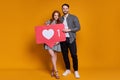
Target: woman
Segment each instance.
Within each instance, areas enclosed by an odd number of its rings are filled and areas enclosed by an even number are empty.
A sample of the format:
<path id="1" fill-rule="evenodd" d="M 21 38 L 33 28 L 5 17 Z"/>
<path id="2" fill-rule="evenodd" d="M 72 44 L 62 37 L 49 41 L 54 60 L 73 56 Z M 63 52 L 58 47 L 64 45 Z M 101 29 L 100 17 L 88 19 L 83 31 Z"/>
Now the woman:
<path id="1" fill-rule="evenodd" d="M 52 78 L 54 75 L 56 79 L 59 79 L 60 77 L 58 73 L 57 67 L 56 66 L 57 56 L 57 52 L 61 52 L 61 50 L 60 43 L 58 42 L 51 48 L 47 45 L 45 43 L 45 49 L 48 50 L 49 54 L 51 55 L 52 65 L 52 70 L 51 74 Z M 60 22 L 60 20 L 59 19 L 61 15 L 59 11 L 55 10 L 52 14 L 52 19 L 51 19 L 45 23 L 47 24 L 45 25 L 55 24 L 59 24 Z"/>

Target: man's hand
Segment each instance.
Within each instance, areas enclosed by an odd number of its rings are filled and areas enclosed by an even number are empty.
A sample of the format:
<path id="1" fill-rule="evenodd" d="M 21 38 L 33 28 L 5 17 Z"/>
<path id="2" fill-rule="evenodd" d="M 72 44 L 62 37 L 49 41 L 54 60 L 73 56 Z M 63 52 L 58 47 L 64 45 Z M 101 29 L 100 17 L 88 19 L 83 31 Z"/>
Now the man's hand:
<path id="1" fill-rule="evenodd" d="M 59 44 L 59 42 L 56 42 L 55 45 Z"/>
<path id="2" fill-rule="evenodd" d="M 72 30 L 70 29 L 63 29 L 63 32 L 67 33 L 65 32 L 70 32 Z"/>

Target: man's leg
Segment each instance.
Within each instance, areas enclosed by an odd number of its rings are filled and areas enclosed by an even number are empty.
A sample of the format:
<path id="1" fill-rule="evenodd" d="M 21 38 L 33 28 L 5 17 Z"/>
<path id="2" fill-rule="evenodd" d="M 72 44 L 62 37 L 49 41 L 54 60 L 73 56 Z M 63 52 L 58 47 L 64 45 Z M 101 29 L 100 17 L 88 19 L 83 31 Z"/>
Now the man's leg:
<path id="1" fill-rule="evenodd" d="M 74 73 L 76 78 L 80 78 L 80 76 L 78 70 L 78 65 L 77 52 L 76 41 L 74 41 L 74 42 L 69 44 L 69 47 L 72 58 L 73 63 Z"/>
<path id="2" fill-rule="evenodd" d="M 71 43 L 70 42 L 69 47 L 72 58 L 74 71 L 78 71 L 78 63 L 77 54 L 76 41 L 75 41 Z"/>
<path id="3" fill-rule="evenodd" d="M 70 69 L 70 64 L 68 56 L 68 47 L 66 41 L 64 42 L 59 43 L 61 44 L 61 46 L 62 54 L 66 68 L 66 69 Z"/>
<path id="4" fill-rule="evenodd" d="M 69 42 L 67 37 L 66 41 L 60 43 L 61 45 L 62 53 L 64 61 L 66 68 L 66 70 L 63 74 L 63 76 L 68 76 L 66 75 L 70 74 L 70 64 L 68 56 L 68 42 Z"/>

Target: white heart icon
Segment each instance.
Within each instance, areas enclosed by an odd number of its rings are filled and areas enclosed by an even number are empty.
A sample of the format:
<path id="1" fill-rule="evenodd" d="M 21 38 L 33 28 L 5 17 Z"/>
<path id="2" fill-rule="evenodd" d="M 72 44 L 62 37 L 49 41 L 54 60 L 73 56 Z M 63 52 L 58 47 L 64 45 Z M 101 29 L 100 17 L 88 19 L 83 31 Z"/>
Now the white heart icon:
<path id="1" fill-rule="evenodd" d="M 54 34 L 54 30 L 52 29 L 48 29 L 50 30 L 44 30 L 43 29 L 42 34 L 47 40 L 48 38 L 48 40 L 52 38 Z"/>

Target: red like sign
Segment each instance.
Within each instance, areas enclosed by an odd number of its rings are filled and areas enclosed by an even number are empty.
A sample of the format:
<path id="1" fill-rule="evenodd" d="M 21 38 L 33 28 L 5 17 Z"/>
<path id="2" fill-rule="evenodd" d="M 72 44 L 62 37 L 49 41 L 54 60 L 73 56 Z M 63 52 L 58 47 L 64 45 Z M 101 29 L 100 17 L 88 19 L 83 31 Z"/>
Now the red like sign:
<path id="1" fill-rule="evenodd" d="M 36 43 L 39 44 L 44 43 L 48 45 L 48 46 L 52 48 L 55 44 L 57 42 L 65 41 L 66 40 L 65 35 L 65 33 L 61 31 L 64 29 L 64 25 L 62 24 L 53 24 L 55 25 L 42 26 L 38 26 L 35 28 L 36 36 Z"/>

